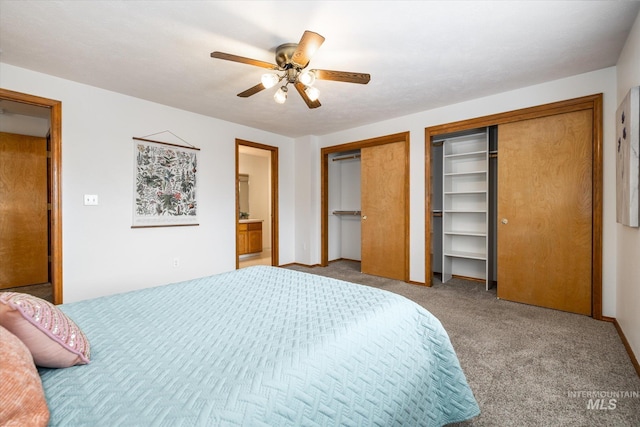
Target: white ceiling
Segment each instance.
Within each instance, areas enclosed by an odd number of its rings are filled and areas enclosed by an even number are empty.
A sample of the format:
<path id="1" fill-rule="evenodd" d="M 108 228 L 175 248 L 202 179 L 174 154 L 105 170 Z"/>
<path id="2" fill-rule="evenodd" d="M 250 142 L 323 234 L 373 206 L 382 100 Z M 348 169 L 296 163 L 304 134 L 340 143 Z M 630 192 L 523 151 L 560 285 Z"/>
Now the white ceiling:
<path id="1" fill-rule="evenodd" d="M 615 65 L 630 29 L 640 9 L 640 1 L 187 1 L 26 1 L 0 0 L 0 61 L 10 64 L 287 136 L 320 135 Z M 257 84 L 264 68 L 210 58 L 210 53 L 215 50 L 274 63 L 274 48 L 283 43 L 298 42 L 304 30 L 314 31 L 327 38 L 309 64 L 314 68 L 371 73 L 371 82 L 367 85 L 318 80 L 322 106 L 311 111 L 293 89 L 286 104 L 280 106 L 271 99 L 276 87 L 247 98 L 238 98 L 236 94 Z"/>

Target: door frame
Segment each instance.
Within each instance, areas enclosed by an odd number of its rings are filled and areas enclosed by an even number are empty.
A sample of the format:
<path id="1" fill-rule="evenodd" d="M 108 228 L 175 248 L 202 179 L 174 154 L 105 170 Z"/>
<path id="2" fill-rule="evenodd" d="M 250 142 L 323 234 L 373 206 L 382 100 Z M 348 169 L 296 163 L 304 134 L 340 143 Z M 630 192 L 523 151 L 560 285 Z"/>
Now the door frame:
<path id="1" fill-rule="evenodd" d="M 410 175 L 409 171 L 410 141 L 410 132 L 402 132 L 400 133 L 327 147 L 321 149 L 321 257 L 321 266 L 328 266 L 328 221 L 329 215 L 328 198 L 328 170 L 329 154 L 360 149 L 380 145 L 399 142 L 404 142 L 405 146 L 405 179 L 404 188 L 406 204 L 405 205 L 405 250 L 404 282 L 410 282 L 410 206 Z"/>
<path id="2" fill-rule="evenodd" d="M 239 178 L 240 174 L 239 167 L 239 150 L 240 146 L 244 146 L 269 151 L 270 155 L 271 180 L 270 184 L 271 192 L 271 216 L 270 220 L 271 230 L 271 266 L 279 266 L 279 241 L 278 186 L 278 147 L 253 142 L 236 138 L 235 143 L 235 206 L 236 204 L 235 215 L 236 257 L 236 269 L 239 269 L 238 236 L 238 229 L 239 225 L 238 220 L 240 212 L 239 191 Z"/>
<path id="3" fill-rule="evenodd" d="M 48 180 L 50 213 L 48 226 L 49 230 L 49 240 L 48 244 L 49 258 L 49 279 L 52 286 L 53 304 L 63 304 L 62 259 L 62 225 L 61 192 L 61 114 L 62 106 L 60 101 L 22 93 L 0 88 L 0 99 L 48 108 L 50 112 L 50 127 L 49 138 L 50 164 Z"/>
<path id="4" fill-rule="evenodd" d="M 603 134 L 602 115 L 603 93 L 581 97 L 527 108 L 425 128 L 425 276 L 425 284 L 431 287 L 433 275 L 431 257 L 432 210 L 431 203 L 431 160 L 431 140 L 434 136 L 471 129 L 503 124 L 582 110 L 591 110 L 593 119 L 592 168 L 592 306 L 592 317 L 599 320 L 603 320 L 602 311 L 602 258 L 603 202 L 603 149 L 602 144 Z"/>

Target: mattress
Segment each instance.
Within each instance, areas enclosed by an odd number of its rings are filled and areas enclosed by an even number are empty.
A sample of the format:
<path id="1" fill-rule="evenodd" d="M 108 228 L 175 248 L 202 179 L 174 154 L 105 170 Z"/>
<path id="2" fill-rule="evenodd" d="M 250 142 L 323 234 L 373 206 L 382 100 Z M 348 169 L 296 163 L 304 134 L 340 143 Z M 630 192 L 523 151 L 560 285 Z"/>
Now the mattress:
<path id="1" fill-rule="evenodd" d="M 374 288 L 276 267 L 258 266 L 198 279 L 58 306 L 80 326 L 92 344 L 92 363 L 63 369 L 39 369 L 54 426 L 335 426 L 437 426 L 468 419 L 480 413 L 447 334 L 438 320 L 425 309 L 402 296 Z"/>

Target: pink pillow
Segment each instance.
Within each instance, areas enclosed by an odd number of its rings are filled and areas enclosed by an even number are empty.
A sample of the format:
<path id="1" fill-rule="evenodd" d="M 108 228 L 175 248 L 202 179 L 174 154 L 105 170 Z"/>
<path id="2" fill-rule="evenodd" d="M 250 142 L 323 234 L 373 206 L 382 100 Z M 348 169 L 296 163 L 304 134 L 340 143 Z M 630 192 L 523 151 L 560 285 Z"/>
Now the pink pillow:
<path id="1" fill-rule="evenodd" d="M 25 426 L 47 426 L 50 415 L 47 405 L 41 381 L 29 351 L 23 342 L 0 325 L 0 398 L 2 402 L 0 406 L 0 425 L 20 427 Z"/>
<path id="2" fill-rule="evenodd" d="M 52 304 L 44 300 L 28 294 L 12 292 L 1 292 L 0 297 L 0 324 L 21 340 L 31 352 L 35 364 L 42 367 L 61 368 L 82 364 L 88 364 L 90 360 L 90 345 L 88 339 L 76 324 L 59 309 Z"/>

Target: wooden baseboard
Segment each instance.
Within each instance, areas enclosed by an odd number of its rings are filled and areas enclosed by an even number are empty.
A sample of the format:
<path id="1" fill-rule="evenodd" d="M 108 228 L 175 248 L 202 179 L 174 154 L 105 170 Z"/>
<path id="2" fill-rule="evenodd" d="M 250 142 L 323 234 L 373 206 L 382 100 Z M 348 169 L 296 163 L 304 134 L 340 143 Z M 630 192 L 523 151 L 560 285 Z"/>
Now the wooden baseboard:
<path id="1" fill-rule="evenodd" d="M 413 281 L 409 280 L 411 281 L 406 282 L 412 285 L 421 286 L 426 287 L 426 286 L 430 286 L 430 284 L 428 285 L 427 284 L 423 282 L 419 282 Z"/>
<path id="2" fill-rule="evenodd" d="M 357 260 L 348 258 L 337 258 L 339 259 L 335 259 L 327 262 L 330 264 L 336 262 L 343 261 L 360 262 L 361 262 L 361 260 Z"/>
<path id="3" fill-rule="evenodd" d="M 279 267 L 281 267 L 298 266 L 309 268 L 321 267 L 320 266 L 320 264 L 315 264 L 311 265 L 294 262 L 295 263 L 291 263 L 279 265 Z"/>
<path id="4" fill-rule="evenodd" d="M 309 268 L 321 267 L 321 264 L 315 264 L 311 265 L 294 262 L 295 263 L 283 264 L 285 265 L 280 265 L 280 267 L 284 267 L 296 265 L 299 266 Z M 339 258 L 327 262 L 329 264 L 341 261 L 347 261 L 360 262 L 360 260 L 356 260 L 345 258 Z"/>
<path id="5" fill-rule="evenodd" d="M 616 318 L 608 317 L 603 315 L 602 320 L 613 323 L 630 358 L 638 377 L 640 377 L 640 365 L 625 335 Z"/>

